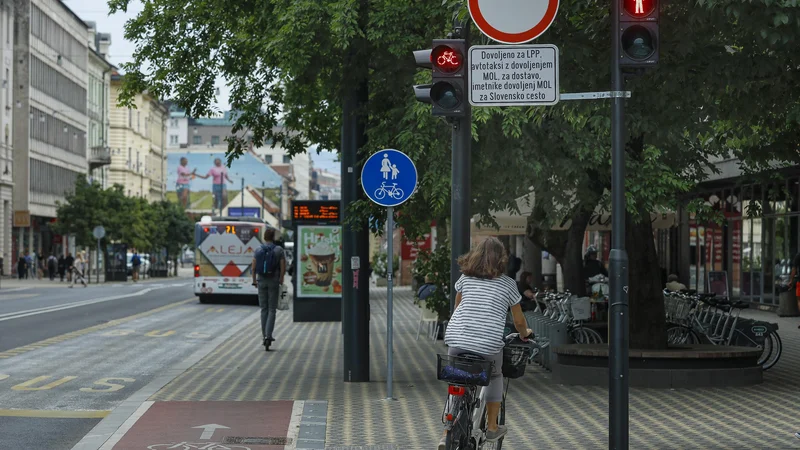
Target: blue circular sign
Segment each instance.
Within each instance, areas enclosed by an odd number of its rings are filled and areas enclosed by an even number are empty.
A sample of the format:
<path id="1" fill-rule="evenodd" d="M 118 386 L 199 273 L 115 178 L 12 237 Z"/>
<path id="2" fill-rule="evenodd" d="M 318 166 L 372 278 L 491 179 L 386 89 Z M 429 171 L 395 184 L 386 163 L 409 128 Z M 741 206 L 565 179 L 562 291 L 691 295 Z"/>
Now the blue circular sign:
<path id="1" fill-rule="evenodd" d="M 409 157 L 400 151 L 392 149 L 385 149 L 374 154 L 367 160 L 362 169 L 361 177 L 362 187 L 367 196 L 376 204 L 387 207 L 397 206 L 409 199 L 416 189 L 417 185 L 417 171 L 415 165 Z"/>

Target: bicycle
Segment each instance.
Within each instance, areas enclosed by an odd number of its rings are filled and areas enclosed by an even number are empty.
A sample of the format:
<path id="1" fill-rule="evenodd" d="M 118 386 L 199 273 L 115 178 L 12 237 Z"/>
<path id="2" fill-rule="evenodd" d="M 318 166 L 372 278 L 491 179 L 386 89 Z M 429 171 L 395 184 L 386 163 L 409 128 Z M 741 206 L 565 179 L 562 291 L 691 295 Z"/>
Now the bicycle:
<path id="1" fill-rule="evenodd" d="M 573 308 L 578 299 L 577 297 L 569 292 L 556 294 L 554 293 L 537 293 L 535 296 L 537 307 L 530 313 L 535 314 L 540 314 L 545 317 L 566 324 L 571 341 L 580 344 L 599 344 L 603 343 L 603 338 L 596 330 L 583 326 L 583 321 L 575 318 Z M 541 308 L 542 304 L 545 304 L 545 309 Z"/>
<path id="2" fill-rule="evenodd" d="M 495 442 L 486 442 L 487 421 L 486 396 L 493 369 L 493 362 L 488 361 L 477 355 L 464 353 L 458 356 L 444 355 L 437 355 L 437 379 L 448 382 L 448 395 L 443 412 L 442 417 L 446 432 L 446 450 L 481 450 L 491 448 L 501 450 L 503 438 Z M 522 376 L 528 363 L 548 344 L 539 339 L 532 337 L 525 341 L 521 340 L 518 333 L 507 334 L 504 339 L 506 343 L 503 352 L 503 365 L 502 370 L 504 377 L 503 397 L 498 418 L 498 425 L 505 425 L 505 405 L 510 379 Z M 477 386 L 481 386 L 480 393 Z"/>
<path id="3" fill-rule="evenodd" d="M 778 324 L 748 319 L 740 319 L 741 310 L 750 307 L 746 302 L 730 302 L 726 297 L 718 297 L 713 294 L 695 294 L 665 293 L 668 324 L 673 325 L 667 329 L 668 343 L 673 344 L 698 344 L 704 341 L 714 345 L 753 347 L 762 351 L 758 361 L 763 370 L 768 370 L 776 364 L 782 353 L 782 343 L 777 332 Z"/>
<path id="4" fill-rule="evenodd" d="M 397 187 L 397 182 L 387 187 L 385 182 L 382 182 L 380 187 L 376 190 L 374 194 L 377 199 L 383 199 L 387 195 L 391 198 L 397 199 L 401 199 L 404 195 L 404 191 Z"/>

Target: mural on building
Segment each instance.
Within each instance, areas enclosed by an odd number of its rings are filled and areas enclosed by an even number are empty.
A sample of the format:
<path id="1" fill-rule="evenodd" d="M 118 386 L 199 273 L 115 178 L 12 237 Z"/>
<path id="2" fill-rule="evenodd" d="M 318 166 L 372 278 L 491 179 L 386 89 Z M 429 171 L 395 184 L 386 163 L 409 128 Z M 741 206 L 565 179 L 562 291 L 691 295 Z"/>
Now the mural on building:
<path id="1" fill-rule="evenodd" d="M 167 158 L 168 173 L 167 180 L 167 199 L 180 204 L 186 210 L 197 212 L 220 212 L 240 193 L 243 179 L 245 185 L 259 188 L 264 187 L 268 189 L 280 187 L 282 180 L 280 175 L 252 154 L 246 153 L 234 161 L 228 168 L 225 154 L 221 152 L 170 152 Z"/>

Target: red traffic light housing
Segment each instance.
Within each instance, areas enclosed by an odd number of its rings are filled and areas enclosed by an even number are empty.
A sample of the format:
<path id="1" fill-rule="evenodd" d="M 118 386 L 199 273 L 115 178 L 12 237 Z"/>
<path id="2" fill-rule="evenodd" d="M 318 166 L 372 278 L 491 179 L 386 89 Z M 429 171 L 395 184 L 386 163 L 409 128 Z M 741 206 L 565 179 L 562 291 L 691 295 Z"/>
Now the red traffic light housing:
<path id="1" fill-rule="evenodd" d="M 466 42 L 462 39 L 433 39 L 432 49 L 415 51 L 414 55 L 417 66 L 432 69 L 432 84 L 416 85 L 414 89 L 416 99 L 421 102 L 432 104 L 432 115 L 448 117 L 465 117 L 466 96 L 465 87 L 467 82 L 466 78 Z"/>
<path id="2" fill-rule="evenodd" d="M 620 68 L 642 68 L 651 67 L 657 64 L 659 59 L 659 28 L 658 24 L 659 14 L 659 0 L 616 0 L 621 2 L 620 33 Z"/>

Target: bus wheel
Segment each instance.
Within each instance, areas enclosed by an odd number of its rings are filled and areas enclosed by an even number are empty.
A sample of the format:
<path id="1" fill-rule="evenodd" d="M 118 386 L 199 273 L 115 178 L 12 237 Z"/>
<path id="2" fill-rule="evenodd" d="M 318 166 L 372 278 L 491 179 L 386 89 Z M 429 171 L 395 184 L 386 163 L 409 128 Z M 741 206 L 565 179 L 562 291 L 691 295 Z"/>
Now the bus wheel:
<path id="1" fill-rule="evenodd" d="M 210 303 L 210 299 L 209 296 L 205 295 L 200 295 L 198 296 L 200 304 L 205 304 Z"/>

